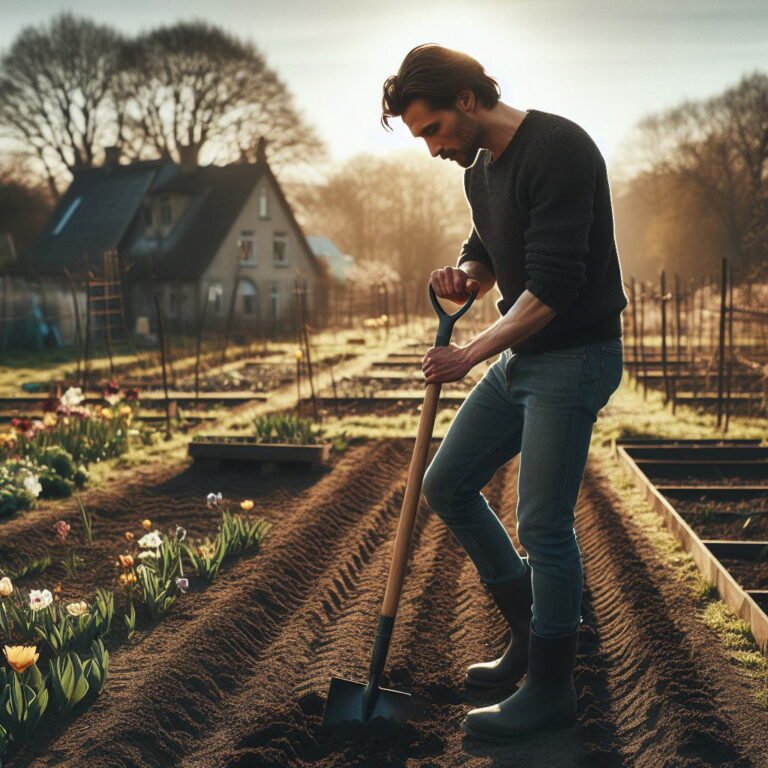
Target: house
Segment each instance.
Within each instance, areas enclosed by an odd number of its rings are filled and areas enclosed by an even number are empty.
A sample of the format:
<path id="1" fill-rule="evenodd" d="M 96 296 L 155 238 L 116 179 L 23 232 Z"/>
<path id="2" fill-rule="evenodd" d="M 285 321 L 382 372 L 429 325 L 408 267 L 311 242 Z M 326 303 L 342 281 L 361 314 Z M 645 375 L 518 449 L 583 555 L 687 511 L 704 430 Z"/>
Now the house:
<path id="1" fill-rule="evenodd" d="M 322 319 L 328 272 L 312 251 L 266 159 L 262 141 L 256 163 L 186 167 L 160 160 L 120 165 L 114 152 L 108 152 L 104 166 L 78 172 L 53 212 L 37 242 L 23 258 L 27 271 L 34 274 L 48 293 L 69 274 L 76 284 L 88 275 L 103 276 L 105 252 L 116 251 L 127 328 L 156 327 L 155 295 L 159 297 L 167 328 L 194 335 L 202 318 L 206 329 L 232 325 L 243 330 L 271 334 L 289 329 L 295 320 L 294 291 L 297 279 L 306 288 L 308 309 Z"/>

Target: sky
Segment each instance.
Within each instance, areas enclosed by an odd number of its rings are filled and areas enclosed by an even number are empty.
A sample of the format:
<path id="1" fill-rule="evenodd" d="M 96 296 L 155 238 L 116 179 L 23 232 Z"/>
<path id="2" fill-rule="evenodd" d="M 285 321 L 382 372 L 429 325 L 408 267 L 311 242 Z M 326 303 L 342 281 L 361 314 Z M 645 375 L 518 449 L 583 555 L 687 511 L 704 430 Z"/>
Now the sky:
<path id="1" fill-rule="evenodd" d="M 62 10 L 109 24 L 129 34 L 181 20 L 205 19 L 254 42 L 294 95 L 295 104 L 327 144 L 332 158 L 340 162 L 360 152 L 384 154 L 405 148 L 427 148 L 423 141 L 414 139 L 399 119 L 394 121 L 395 131 L 389 134 L 379 124 L 383 79 L 396 72 L 405 54 L 416 45 L 430 41 L 461 50 L 477 58 L 501 86 L 502 101 L 520 109 L 538 109 L 566 116 L 580 124 L 594 138 L 610 165 L 635 124 L 643 116 L 690 100 L 717 94 L 757 68 L 768 72 L 768 0 L 444 0 L 438 2 L 343 0 L 258 0 L 249 3 L 242 0 L 120 0 L 34 0 L 28 3 L 0 0 L 0 50 L 5 50 L 23 26 L 44 23 Z"/>

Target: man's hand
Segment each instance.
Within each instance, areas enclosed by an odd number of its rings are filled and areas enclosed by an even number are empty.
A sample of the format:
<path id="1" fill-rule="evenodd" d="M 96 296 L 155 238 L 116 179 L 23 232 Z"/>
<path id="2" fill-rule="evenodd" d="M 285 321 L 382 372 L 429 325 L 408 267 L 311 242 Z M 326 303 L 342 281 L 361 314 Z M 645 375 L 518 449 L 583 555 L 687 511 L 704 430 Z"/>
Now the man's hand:
<path id="1" fill-rule="evenodd" d="M 435 292 L 438 297 L 450 300 L 458 304 L 464 304 L 471 294 L 480 290 L 480 283 L 460 268 L 448 266 L 431 272 L 430 282 Z"/>
<path id="2" fill-rule="evenodd" d="M 423 360 L 422 367 L 427 384 L 455 381 L 462 379 L 471 369 L 472 365 L 464 348 L 452 343 L 447 346 L 432 347 L 428 350 Z"/>

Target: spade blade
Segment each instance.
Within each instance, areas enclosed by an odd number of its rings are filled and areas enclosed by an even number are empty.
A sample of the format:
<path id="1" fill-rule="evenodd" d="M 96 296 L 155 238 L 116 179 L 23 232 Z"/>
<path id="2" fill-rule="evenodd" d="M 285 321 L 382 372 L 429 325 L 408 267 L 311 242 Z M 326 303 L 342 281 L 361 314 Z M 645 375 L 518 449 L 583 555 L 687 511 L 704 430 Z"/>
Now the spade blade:
<path id="1" fill-rule="evenodd" d="M 371 710 L 366 719 L 364 709 L 364 693 L 367 685 L 342 678 L 332 677 L 323 718 L 323 725 L 355 720 L 363 722 L 375 717 L 382 717 L 401 722 L 408 721 L 411 709 L 411 694 L 391 689 L 377 687 L 374 692 Z"/>

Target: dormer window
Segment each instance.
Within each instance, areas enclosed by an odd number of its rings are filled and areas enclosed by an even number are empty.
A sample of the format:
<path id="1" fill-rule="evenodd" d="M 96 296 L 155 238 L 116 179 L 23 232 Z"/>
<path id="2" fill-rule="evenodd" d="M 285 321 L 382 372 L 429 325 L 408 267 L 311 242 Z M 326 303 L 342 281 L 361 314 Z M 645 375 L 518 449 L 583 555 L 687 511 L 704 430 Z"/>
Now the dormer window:
<path id="1" fill-rule="evenodd" d="M 269 219 L 269 203 L 268 196 L 266 188 L 262 187 L 259 192 L 258 206 L 259 208 L 259 217 L 262 219 Z"/>
<path id="2" fill-rule="evenodd" d="M 160 201 L 160 220 L 162 225 L 166 226 L 171 224 L 172 220 L 172 210 L 171 201 L 169 196 L 163 196 Z"/>

